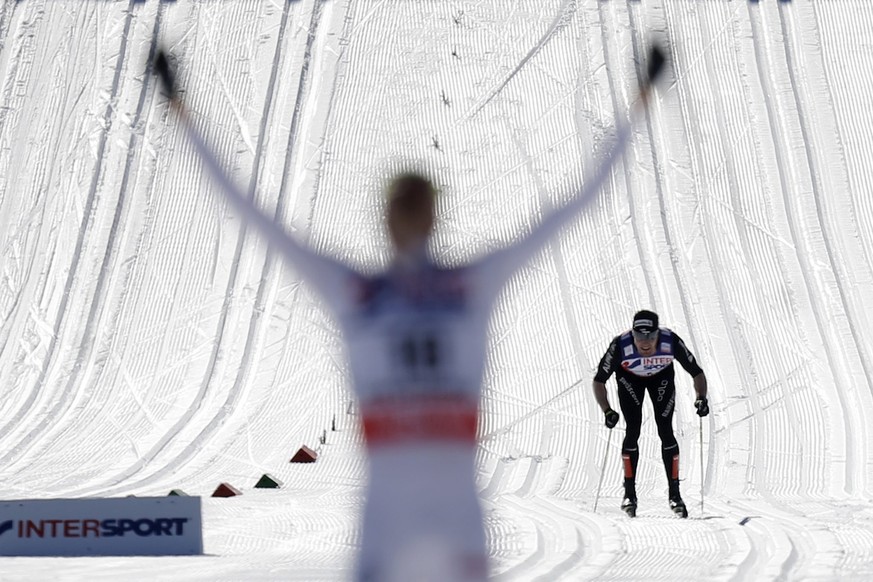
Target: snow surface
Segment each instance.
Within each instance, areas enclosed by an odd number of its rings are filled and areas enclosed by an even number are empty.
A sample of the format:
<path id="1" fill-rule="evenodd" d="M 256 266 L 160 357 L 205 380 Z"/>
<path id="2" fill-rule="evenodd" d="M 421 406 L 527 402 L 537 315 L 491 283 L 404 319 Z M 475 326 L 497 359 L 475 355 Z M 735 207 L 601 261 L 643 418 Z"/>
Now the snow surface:
<path id="1" fill-rule="evenodd" d="M 381 185 L 394 169 L 416 159 L 436 173 L 442 189 L 436 255 L 452 265 L 513 240 L 549 206 L 564 201 L 634 97 L 646 38 L 670 38 L 675 75 L 664 88 L 595 206 L 508 286 L 493 319 L 479 457 L 494 577 L 499 580 L 859 580 L 873 578 L 873 341 L 873 183 L 873 73 L 873 4 L 865 0 L 831 2 L 487 0 L 266 0 L 147 2 L 4 0 L 0 19 L 0 499 L 164 494 L 175 488 L 204 497 L 205 556 L 185 558 L 0 558 L 1 580 L 343 580 L 351 573 L 365 468 L 338 330 L 311 292 L 224 205 L 144 66 L 159 44 L 178 56 L 186 99 L 238 181 L 300 237 L 359 266 L 385 264 L 387 247 L 379 222 Z M 641 307 L 650 307 L 687 340 L 708 373 L 713 413 L 703 424 L 703 463 L 690 379 L 679 371 L 676 428 L 682 452 L 683 492 L 692 516 L 685 522 L 669 515 L 658 438 L 647 406 L 641 444 L 640 517 L 631 521 L 619 511 L 621 430 L 607 432 L 589 389 L 594 368 L 608 343 Z M 294 466 L 287 461 L 303 443 L 319 450 L 318 463 Z M 244 489 L 237 499 L 208 498 L 222 480 Z M 286 482 L 280 491 L 251 488 L 265 471 Z M 597 512 L 592 509 L 605 453 L 608 468 Z"/>

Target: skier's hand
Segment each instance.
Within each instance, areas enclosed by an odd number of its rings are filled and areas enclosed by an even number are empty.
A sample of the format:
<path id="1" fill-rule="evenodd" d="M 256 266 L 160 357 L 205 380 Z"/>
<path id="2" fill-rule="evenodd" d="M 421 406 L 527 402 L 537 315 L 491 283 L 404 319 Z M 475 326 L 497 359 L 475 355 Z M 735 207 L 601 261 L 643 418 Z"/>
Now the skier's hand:
<path id="1" fill-rule="evenodd" d="M 162 88 L 172 102 L 177 96 L 177 92 L 176 77 L 174 68 L 171 64 L 168 55 L 163 50 L 159 50 L 154 61 L 154 72 L 158 77 L 161 82 Z"/>
<path id="2" fill-rule="evenodd" d="M 665 70 L 666 60 L 667 59 L 665 49 L 657 44 L 654 44 L 649 47 L 647 74 L 641 89 L 639 97 L 640 102 L 643 107 L 647 107 L 651 98 L 653 87 Z"/>
<path id="3" fill-rule="evenodd" d="M 698 416 L 703 417 L 707 416 L 710 411 L 707 398 L 703 397 L 704 398 L 698 398 L 694 403 Z"/>
<path id="4" fill-rule="evenodd" d="M 654 83 L 664 71 L 666 59 L 665 49 L 657 44 L 653 44 L 649 50 L 647 73 L 647 81 L 650 83 Z"/>
<path id="5" fill-rule="evenodd" d="M 617 424 L 620 418 L 619 413 L 615 411 L 610 408 L 604 413 L 605 419 L 605 424 L 609 429 L 613 429 Z"/>
<path id="6" fill-rule="evenodd" d="M 174 109 L 180 116 L 185 117 L 187 116 L 186 110 L 180 97 L 177 79 L 177 73 L 175 63 L 163 49 L 158 51 L 153 64 L 153 71 L 159 79 L 162 88 L 168 99 L 169 106 Z"/>

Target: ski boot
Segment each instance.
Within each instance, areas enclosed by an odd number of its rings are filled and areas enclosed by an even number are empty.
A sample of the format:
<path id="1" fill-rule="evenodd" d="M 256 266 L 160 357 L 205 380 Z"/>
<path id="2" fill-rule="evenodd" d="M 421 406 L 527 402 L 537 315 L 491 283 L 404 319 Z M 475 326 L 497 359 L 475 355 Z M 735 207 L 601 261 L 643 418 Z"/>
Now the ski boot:
<path id="1" fill-rule="evenodd" d="M 637 499 L 633 498 L 625 497 L 622 502 L 621 508 L 630 518 L 636 517 L 637 503 Z"/>
<path id="2" fill-rule="evenodd" d="M 682 518 L 688 518 L 688 513 L 687 508 L 684 502 L 678 493 L 670 496 L 669 500 L 669 504 L 672 511 L 678 516 Z"/>

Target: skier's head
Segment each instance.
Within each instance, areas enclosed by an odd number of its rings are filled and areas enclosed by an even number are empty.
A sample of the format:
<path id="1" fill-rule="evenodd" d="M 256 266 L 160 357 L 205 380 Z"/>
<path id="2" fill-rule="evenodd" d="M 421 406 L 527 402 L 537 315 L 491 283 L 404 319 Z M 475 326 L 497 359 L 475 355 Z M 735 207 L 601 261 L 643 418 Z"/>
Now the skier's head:
<path id="1" fill-rule="evenodd" d="M 659 319 L 657 314 L 649 310 L 639 310 L 633 317 L 632 333 L 636 341 L 656 340 L 659 327 Z"/>
<path id="2" fill-rule="evenodd" d="M 419 252 L 424 249 L 433 229 L 435 218 L 435 188 L 429 179 L 417 172 L 406 172 L 395 177 L 389 185 L 387 193 L 388 199 L 386 217 L 388 231 L 396 253 L 402 255 Z"/>
<path id="3" fill-rule="evenodd" d="M 634 315 L 632 327 L 633 341 L 638 352 L 644 356 L 651 356 L 655 353 L 659 327 L 658 315 L 652 311 L 646 310 L 641 310 Z"/>

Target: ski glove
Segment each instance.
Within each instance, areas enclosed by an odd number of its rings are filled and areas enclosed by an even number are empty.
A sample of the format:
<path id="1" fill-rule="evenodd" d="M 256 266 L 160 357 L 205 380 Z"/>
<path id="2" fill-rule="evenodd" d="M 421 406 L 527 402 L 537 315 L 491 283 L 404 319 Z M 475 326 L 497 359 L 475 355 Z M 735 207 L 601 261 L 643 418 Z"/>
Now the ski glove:
<path id="1" fill-rule="evenodd" d="M 704 396 L 703 398 L 698 398 L 694 403 L 698 416 L 703 417 L 707 416 L 710 411 L 707 400 Z"/>
<path id="2" fill-rule="evenodd" d="M 617 424 L 620 418 L 619 413 L 615 411 L 610 408 L 604 413 L 605 417 L 605 424 L 609 429 L 613 429 Z"/>

